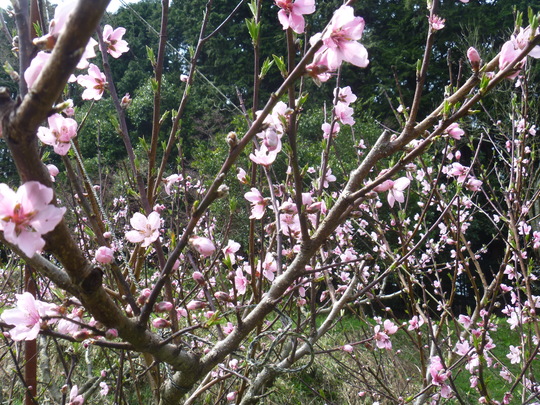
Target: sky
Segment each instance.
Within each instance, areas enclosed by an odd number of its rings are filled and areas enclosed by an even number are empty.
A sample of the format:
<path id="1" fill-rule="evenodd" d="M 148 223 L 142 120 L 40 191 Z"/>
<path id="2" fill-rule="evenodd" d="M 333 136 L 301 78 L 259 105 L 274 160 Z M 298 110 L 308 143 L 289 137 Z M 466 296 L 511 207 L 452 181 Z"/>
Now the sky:
<path id="1" fill-rule="evenodd" d="M 107 11 L 111 12 L 115 12 L 122 4 L 120 0 L 111 0 L 111 1 L 108 8 L 107 7 Z M 6 9 L 10 4 L 11 6 L 11 1 L 9 0 L 0 0 L 0 8 Z M 62 2 L 62 0 L 50 0 L 50 3 L 55 4 Z M 124 0 L 125 3 L 135 3 L 139 0 Z M 71 0 L 66 0 L 69 1 Z"/>

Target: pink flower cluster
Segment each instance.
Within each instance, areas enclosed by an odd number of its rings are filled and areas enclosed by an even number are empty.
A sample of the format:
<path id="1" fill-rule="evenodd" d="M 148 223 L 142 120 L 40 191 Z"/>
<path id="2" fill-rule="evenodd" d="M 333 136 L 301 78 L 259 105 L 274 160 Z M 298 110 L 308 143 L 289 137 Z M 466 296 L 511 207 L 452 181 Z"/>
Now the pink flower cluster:
<path id="1" fill-rule="evenodd" d="M 44 248 L 45 242 L 42 235 L 51 231 L 61 222 L 66 209 L 57 207 L 51 203 L 53 196 L 53 190 L 36 181 L 30 181 L 20 186 L 16 193 L 5 184 L 0 184 L 0 231 L 4 232 L 4 237 L 8 242 L 18 246 L 26 256 L 31 257 Z"/>
<path id="2" fill-rule="evenodd" d="M 5 310 L 0 317 L 5 323 L 16 326 L 9 332 L 12 339 L 16 341 L 27 340 L 35 340 L 40 330 L 43 317 L 57 315 L 56 309 L 55 305 L 46 303 L 35 299 L 28 291 L 22 294 L 16 294 L 17 304 L 16 308 Z"/>
<path id="3" fill-rule="evenodd" d="M 363 45 L 358 42 L 362 36 L 365 24 L 363 17 L 355 17 L 353 8 L 349 6 L 343 5 L 335 12 L 329 25 L 323 33 L 319 33 L 313 36 L 310 40 L 311 46 L 315 45 L 318 41 L 322 40 L 323 44 L 321 48 L 316 52 L 313 62 L 306 67 L 308 74 L 314 78 L 317 82 L 324 82 L 328 80 L 330 76 L 330 72 L 337 70 L 343 61 L 348 62 L 359 67 L 366 67 L 369 63 L 367 51 Z"/>
<path id="4" fill-rule="evenodd" d="M 275 3 L 280 9 L 278 13 L 278 18 L 283 27 L 284 30 L 290 28 L 295 32 L 299 34 L 303 33 L 305 28 L 305 23 L 303 15 L 308 14 L 312 14 L 315 10 L 315 0 L 276 0 Z"/>

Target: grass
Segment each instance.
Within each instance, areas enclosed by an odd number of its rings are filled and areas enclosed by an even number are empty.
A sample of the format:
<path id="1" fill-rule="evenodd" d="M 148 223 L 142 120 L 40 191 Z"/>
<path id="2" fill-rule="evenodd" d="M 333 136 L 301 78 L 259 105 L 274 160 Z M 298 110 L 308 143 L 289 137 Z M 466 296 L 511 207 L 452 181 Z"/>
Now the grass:
<path id="1" fill-rule="evenodd" d="M 337 350 L 316 357 L 314 364 L 304 371 L 294 374 L 283 374 L 276 382 L 271 393 L 260 403 L 269 404 L 327 404 L 368 405 L 378 401 L 380 405 L 395 404 L 397 397 L 408 398 L 421 390 L 422 375 L 420 357 L 410 338 L 402 328 L 392 338 L 393 349 L 390 351 L 377 349 L 368 343 L 356 346 L 352 354 Z M 496 331 L 490 332 L 496 347 L 490 351 L 493 364 L 498 363 L 497 367 L 487 367 L 484 363 L 483 372 L 486 387 L 492 399 L 500 401 L 512 385 L 500 378 L 501 363 L 513 373 L 519 372 L 517 365 L 512 365 L 506 356 L 510 345 L 519 346 L 519 332 L 510 328 L 503 318 L 495 320 L 498 326 Z M 360 341 L 371 333 L 373 321 L 369 325 L 353 317 L 346 317 L 340 322 L 320 341 L 316 350 L 325 350 L 329 348 L 337 348 L 346 343 Z M 470 387 L 470 372 L 464 368 L 464 362 L 452 371 L 455 386 L 462 400 L 467 404 L 476 404 L 480 395 L 476 389 Z M 428 330 L 425 324 L 421 329 L 423 345 L 427 343 Z M 458 400 L 454 398 L 440 401 L 445 404 L 458 404 Z M 456 341 L 455 332 L 449 331 L 453 345 Z M 522 404 L 521 398 L 514 398 L 512 404 Z M 424 347 L 425 358 L 429 358 L 429 348 Z M 362 391 L 367 391 L 371 393 L 359 397 Z M 515 396 L 520 396 L 516 391 Z"/>

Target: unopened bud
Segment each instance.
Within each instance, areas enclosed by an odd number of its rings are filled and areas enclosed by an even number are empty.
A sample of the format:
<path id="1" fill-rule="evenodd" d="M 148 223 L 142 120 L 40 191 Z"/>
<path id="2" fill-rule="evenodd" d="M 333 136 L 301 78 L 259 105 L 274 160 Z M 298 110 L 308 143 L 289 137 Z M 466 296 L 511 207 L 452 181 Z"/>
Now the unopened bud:
<path id="1" fill-rule="evenodd" d="M 214 296 L 217 300 L 225 302 L 232 302 L 233 300 L 226 292 L 220 291 L 218 291 L 214 293 Z"/>
<path id="2" fill-rule="evenodd" d="M 92 336 L 92 333 L 88 330 L 83 329 L 81 330 L 76 332 L 72 335 L 74 339 L 80 342 L 81 342 L 87 339 Z"/>
<path id="3" fill-rule="evenodd" d="M 195 271 L 192 276 L 192 277 L 199 285 L 204 286 L 206 282 L 205 281 L 204 275 L 200 272 L 199 271 Z"/>
<path id="4" fill-rule="evenodd" d="M 481 60 L 480 56 L 478 52 L 474 47 L 470 47 L 467 52 L 467 56 L 472 67 L 473 71 L 478 72 L 478 71 L 480 67 Z"/>
<path id="5" fill-rule="evenodd" d="M 226 140 L 228 144 L 231 149 L 237 146 L 238 142 L 238 140 L 236 132 L 230 131 L 232 132 L 229 132 L 226 138 Z"/>
<path id="6" fill-rule="evenodd" d="M 219 186 L 217 192 L 217 198 L 223 198 L 228 196 L 229 194 L 229 188 L 227 185 L 223 184 Z"/>
<path id="7" fill-rule="evenodd" d="M 202 309 L 206 308 L 207 304 L 206 303 L 201 301 L 193 300 L 186 305 L 186 308 L 189 310 L 195 310 Z"/>
<path id="8" fill-rule="evenodd" d="M 174 305 L 170 302 L 166 301 L 163 301 L 156 304 L 155 304 L 154 308 L 155 312 L 167 312 L 173 309 Z"/>
<path id="9" fill-rule="evenodd" d="M 110 340 L 114 339 L 118 337 L 118 331 L 115 329 L 113 328 L 106 330 L 105 335 L 106 339 Z"/>
<path id="10" fill-rule="evenodd" d="M 168 320 L 161 318 L 157 318 L 152 321 L 152 325 L 156 328 L 160 329 L 169 327 L 171 324 Z"/>

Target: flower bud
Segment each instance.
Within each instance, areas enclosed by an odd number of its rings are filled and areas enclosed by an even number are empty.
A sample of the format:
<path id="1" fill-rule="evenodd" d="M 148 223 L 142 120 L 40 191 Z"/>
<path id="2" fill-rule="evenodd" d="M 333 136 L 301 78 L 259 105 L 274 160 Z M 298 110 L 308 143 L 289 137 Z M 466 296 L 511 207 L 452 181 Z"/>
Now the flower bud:
<path id="1" fill-rule="evenodd" d="M 467 56 L 471 65 L 473 70 L 476 72 L 479 70 L 481 61 L 480 56 L 478 52 L 474 47 L 470 47 L 467 52 Z"/>
<path id="2" fill-rule="evenodd" d="M 114 339 L 118 337 L 118 331 L 115 329 L 113 328 L 106 330 L 105 335 L 106 339 L 110 340 Z"/>
<path id="3" fill-rule="evenodd" d="M 157 318 L 152 321 L 152 325 L 156 328 L 160 329 L 170 327 L 171 323 L 167 320 L 162 318 Z"/>
<path id="4" fill-rule="evenodd" d="M 114 251 L 108 247 L 104 246 L 102 246 L 96 250 L 95 254 L 95 258 L 98 263 L 107 264 L 111 263 L 114 259 Z"/>
<path id="5" fill-rule="evenodd" d="M 238 142 L 238 140 L 236 132 L 232 131 L 230 132 L 229 132 L 226 138 L 226 140 L 228 144 L 231 149 L 237 146 Z"/>
<path id="6" fill-rule="evenodd" d="M 166 301 L 161 301 L 163 302 L 156 303 L 154 307 L 155 312 L 167 312 L 173 309 L 174 305 L 170 302 Z"/>
<path id="7" fill-rule="evenodd" d="M 193 300 L 186 305 L 186 308 L 189 310 L 195 310 L 202 309 L 206 308 L 207 304 L 206 303 L 201 301 Z"/>
<path id="8" fill-rule="evenodd" d="M 206 283 L 204 276 L 201 272 L 197 271 L 195 271 L 192 276 L 192 277 L 199 285 L 204 286 Z"/>
<path id="9" fill-rule="evenodd" d="M 218 291 L 214 293 L 214 297 L 219 301 L 230 302 L 234 301 L 233 300 L 226 292 L 220 291 Z"/>
<path id="10" fill-rule="evenodd" d="M 72 337 L 77 341 L 81 342 L 87 339 L 92 336 L 92 334 L 89 330 L 85 329 L 82 329 L 72 334 Z"/>

